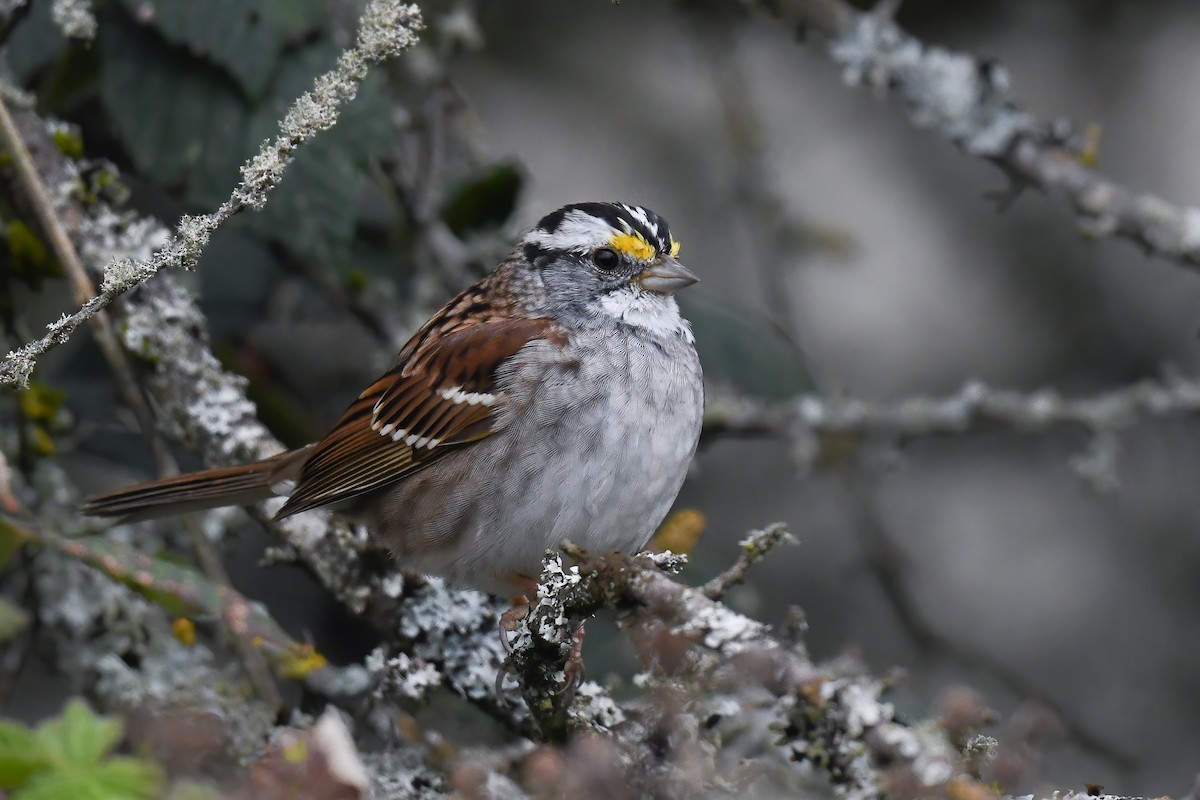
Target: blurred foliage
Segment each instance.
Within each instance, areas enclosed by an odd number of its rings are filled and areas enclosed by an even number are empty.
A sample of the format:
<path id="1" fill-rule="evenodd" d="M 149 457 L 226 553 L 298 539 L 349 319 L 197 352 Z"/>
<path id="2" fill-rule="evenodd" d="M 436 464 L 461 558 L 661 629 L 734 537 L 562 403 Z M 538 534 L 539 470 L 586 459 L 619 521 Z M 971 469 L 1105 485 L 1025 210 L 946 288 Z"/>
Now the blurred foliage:
<path id="1" fill-rule="evenodd" d="M 16 277 L 20 278 L 36 289 L 40 286 L 42 280 L 48 277 L 62 277 L 63 273 L 61 266 L 51 257 L 46 247 L 41 240 L 26 223 L 20 220 L 11 220 L 6 224 L 5 235 L 9 260 L 8 267 Z"/>
<path id="2" fill-rule="evenodd" d="M 11 559 L 26 542 L 33 541 L 30 533 L 24 528 L 12 523 L 0 515 L 0 569 L 4 568 Z"/>
<path id="3" fill-rule="evenodd" d="M 131 162 L 137 176 L 167 190 L 190 209 L 210 209 L 225 200 L 238 179 L 239 169 L 266 138 L 275 136 L 278 121 L 294 98 L 310 88 L 314 77 L 332 67 L 341 48 L 330 39 L 324 3 L 314 0 L 219 0 L 215 2 L 121 0 L 98 8 L 99 35 L 94 47 L 64 40 L 48 18 L 48 4 L 39 3 L 11 35 L 8 58 L 17 77 L 36 91 L 48 112 L 75 119 L 105 145 L 100 154 Z M 333 261 L 346 260 L 355 228 L 358 198 L 370 167 L 393 141 L 388 102 L 379 77 L 368 79 L 335 128 L 298 153 L 284 181 L 263 213 L 248 215 L 244 224 L 309 256 Z M 98 101 L 111 128 L 97 131 L 102 119 L 93 112 Z"/>
<path id="4" fill-rule="evenodd" d="M 71 700 L 59 718 L 47 720 L 33 730 L 17 724 L 0 721 L 0 788 L 11 792 L 8 796 L 15 800 L 135 800 L 158 796 L 163 783 L 162 772 L 153 763 L 141 759 L 111 755 L 124 736 L 123 725 L 116 719 L 98 716 L 81 700 Z"/>
<path id="5" fill-rule="evenodd" d="M 100 94 L 116 134 L 139 171 L 161 185 L 175 187 L 189 207 L 212 208 L 224 201 L 238 178 L 238 169 L 263 141 L 274 136 L 278 122 L 294 98 L 310 88 L 313 77 L 333 67 L 341 48 L 320 37 L 293 47 L 284 46 L 295 27 L 257 25 L 258 38 L 273 38 L 274 47 L 264 47 L 254 60 L 236 61 L 237 69 L 222 70 L 225 52 L 208 41 L 208 34 L 219 38 L 223 24 L 200 30 L 184 49 L 162 34 L 167 22 L 195 12 L 185 10 L 155 15 L 150 25 L 141 25 L 115 7 L 103 15 L 97 49 L 100 62 Z M 248 216 L 249 224 L 297 251 L 326 259 L 343 258 L 355 229 L 357 199 L 369 165 L 390 143 L 391 135 L 387 103 L 379 79 L 366 80 L 357 98 L 348 106 L 339 125 L 302 150 L 263 213 Z M 246 16 L 237 4 L 221 3 L 198 10 L 220 21 L 223 10 L 233 21 L 244 23 Z M 187 0 L 159 3 L 160 8 L 198 8 Z"/>
<path id="6" fill-rule="evenodd" d="M 29 616 L 26 611 L 4 599 L 0 597 L 0 644 L 7 642 L 16 636 L 28 624 Z"/>
<path id="7" fill-rule="evenodd" d="M 669 551 L 680 554 L 688 554 L 692 552 L 707 526 L 707 520 L 702 512 L 693 508 L 682 508 L 672 511 L 660 525 L 649 545 L 649 550 L 660 551 Z"/>
<path id="8" fill-rule="evenodd" d="M 518 165 L 511 163 L 501 163 L 480 174 L 460 183 L 451 190 L 442 206 L 441 216 L 451 231 L 460 238 L 465 238 L 472 233 L 493 230 L 501 226 L 516 210 L 518 197 L 524 181 L 523 175 Z"/>
<path id="9" fill-rule="evenodd" d="M 18 394 L 19 407 L 24 418 L 29 436 L 28 440 L 35 454 L 39 456 L 52 455 L 56 450 L 52 433 L 63 430 L 64 422 L 60 416 L 66 393 L 37 380 L 31 382 L 28 388 L 21 390 Z"/>
<path id="10" fill-rule="evenodd" d="M 302 678 L 327 664 L 325 658 L 308 643 L 295 640 L 286 633 L 262 606 L 252 603 L 231 588 L 215 583 L 197 570 L 164 557 L 146 555 L 129 545 L 99 536 L 68 539 L 42 533 L 40 538 L 47 544 L 72 557 L 76 558 L 133 589 L 170 612 L 186 618 L 237 620 L 235 629 L 268 655 L 280 675 L 289 678 Z M 194 629 L 188 624 L 179 624 L 177 619 L 174 629 L 176 636 L 187 645 L 187 638 L 194 640 Z"/>
<path id="11" fill-rule="evenodd" d="M 815 384 L 802 352 L 785 334 L 763 317 L 734 309 L 698 287 L 680 294 L 679 303 L 692 324 L 706 380 L 733 386 L 743 393 L 765 399 L 782 399 L 815 390 Z"/>
<path id="12" fill-rule="evenodd" d="M 80 126 L 64 129 L 59 146 L 73 157 L 110 158 L 120 164 L 137 197 L 150 200 L 168 220 L 180 211 L 208 211 L 223 202 L 237 181 L 240 166 L 272 135 L 291 101 L 310 88 L 314 77 L 333 66 L 341 47 L 332 36 L 327 4 L 318 0 L 212 0 L 117 0 L 98 6 L 99 36 L 93 45 L 65 41 L 49 19 L 48 3 L 36 3 L 9 37 L 8 59 L 18 80 L 37 93 L 44 110 Z M 407 291 L 413 234 L 407 227 L 427 211 L 419 206 L 431 198 L 445 226 L 460 239 L 505 234 L 526 181 L 521 165 L 507 161 L 480 164 L 445 141 L 434 148 L 442 153 L 428 175 L 438 186 L 409 198 L 389 174 L 403 156 L 405 136 L 437 130 L 453 139 L 447 123 L 419 119 L 428 105 L 411 95 L 444 90 L 414 73 L 407 87 L 373 73 L 336 126 L 300 151 L 263 211 L 244 215 L 215 239 L 202 264 L 206 311 L 225 352 L 253 355 L 238 340 L 277 290 L 280 276 L 301 262 L 321 295 L 328 286 L 341 286 L 347 298 L 369 296 L 381 277 Z M 709 378 L 773 400 L 812 388 L 800 351 L 766 321 L 692 290 L 683 296 Z M 29 284 L 58 273 L 37 236 L 19 221 L 8 225 L 9 257 Z M 284 414 L 290 444 L 310 437 L 314 421 Z M 289 396 L 256 396 L 277 410 L 289 407 Z M 393 110 L 400 91 L 415 120 Z M 243 372 L 249 365 L 239 357 L 230 366 Z M 436 28 L 427 35 L 436 50 Z M 85 174 L 98 173 L 84 160 Z"/>

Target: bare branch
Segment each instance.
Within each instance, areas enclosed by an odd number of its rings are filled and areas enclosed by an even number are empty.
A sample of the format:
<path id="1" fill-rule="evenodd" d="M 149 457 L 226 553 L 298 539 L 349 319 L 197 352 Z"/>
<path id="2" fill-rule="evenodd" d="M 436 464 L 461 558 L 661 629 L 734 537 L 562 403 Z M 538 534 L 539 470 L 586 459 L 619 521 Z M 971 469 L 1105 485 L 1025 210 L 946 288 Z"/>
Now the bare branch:
<path id="1" fill-rule="evenodd" d="M 1049 388 L 1028 393 L 993 388 L 974 380 L 954 394 L 941 397 L 909 397 L 894 401 L 874 401 L 803 396 L 785 404 L 771 405 L 745 398 L 729 397 L 712 399 L 705 413 L 705 435 L 788 436 L 799 444 L 795 455 L 803 468 L 809 466 L 822 455 L 820 437 L 879 437 L 903 439 L 957 434 L 994 425 L 1028 433 L 1041 432 L 1060 427 L 1077 427 L 1091 433 L 1101 446 L 1074 461 L 1082 476 L 1099 481 L 1111 476 L 1115 435 L 1144 419 L 1200 412 L 1200 382 L 1170 374 L 1160 381 L 1147 380 L 1091 396 L 1068 398 Z"/>
<path id="2" fill-rule="evenodd" d="M 38 357 L 67 339 L 80 324 L 111 304 L 115 299 L 165 268 L 193 268 L 215 230 L 244 208 L 261 209 L 280 180 L 296 149 L 336 123 L 342 106 L 353 99 L 370 66 L 396 55 L 414 44 L 422 23 L 418 7 L 393 0 L 374 0 L 363 13 L 356 44 L 341 55 L 335 68 L 316 79 L 313 88 L 298 98 L 280 123 L 280 132 L 241 168 L 242 179 L 229 198 L 213 213 L 182 217 L 176 231 L 151 258 L 112 261 L 105 269 L 101 292 L 83 304 L 79 310 L 47 326 L 48 331 L 43 337 L 9 353 L 0 366 L 0 385 L 25 386 Z"/>
<path id="3" fill-rule="evenodd" d="M 898 26 L 892 18 L 896 3 L 883 3 L 873 12 L 859 12 L 843 0 L 740 0 L 744 6 L 767 9 L 785 21 L 824 38 L 827 56 L 842 68 L 845 81 L 897 96 L 914 126 L 936 130 L 968 154 L 999 165 L 1013 185 L 1001 197 L 1009 201 L 1026 186 L 1059 191 L 1073 205 L 1081 232 L 1088 237 L 1117 237 L 1132 240 L 1149 253 L 1192 269 L 1200 269 L 1200 208 L 1175 205 L 1154 195 L 1137 193 L 1109 179 L 1090 166 L 1093 155 L 1086 139 L 1061 124 L 1041 122 L 1020 108 L 1011 95 L 1007 71 L 999 64 L 922 42 Z"/>

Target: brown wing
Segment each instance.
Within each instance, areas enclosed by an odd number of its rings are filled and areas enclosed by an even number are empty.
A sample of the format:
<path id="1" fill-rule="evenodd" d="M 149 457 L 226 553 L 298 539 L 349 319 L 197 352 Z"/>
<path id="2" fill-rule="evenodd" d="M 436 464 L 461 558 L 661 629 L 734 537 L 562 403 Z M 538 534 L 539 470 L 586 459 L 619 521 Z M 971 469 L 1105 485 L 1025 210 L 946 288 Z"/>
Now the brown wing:
<path id="1" fill-rule="evenodd" d="M 456 447 L 484 438 L 492 432 L 495 415 L 507 400 L 496 386 L 497 369 L 532 339 L 558 337 L 548 319 L 493 318 L 477 322 L 430 322 L 405 346 L 393 367 L 360 395 L 325 437 L 314 445 L 290 498 L 277 514 L 277 518 L 358 496 L 419 470 Z"/>

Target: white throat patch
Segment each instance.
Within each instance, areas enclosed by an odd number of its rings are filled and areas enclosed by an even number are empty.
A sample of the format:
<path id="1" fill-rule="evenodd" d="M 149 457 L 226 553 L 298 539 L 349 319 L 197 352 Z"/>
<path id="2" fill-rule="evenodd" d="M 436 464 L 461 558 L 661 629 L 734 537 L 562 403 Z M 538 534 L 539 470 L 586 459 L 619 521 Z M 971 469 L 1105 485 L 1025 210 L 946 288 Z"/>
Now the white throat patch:
<path id="1" fill-rule="evenodd" d="M 600 311 L 630 325 L 664 337 L 680 335 L 688 342 L 694 344 L 694 339 L 689 322 L 680 315 L 676 300 L 672 297 L 653 294 L 634 287 L 626 287 L 602 295 L 597 305 Z"/>

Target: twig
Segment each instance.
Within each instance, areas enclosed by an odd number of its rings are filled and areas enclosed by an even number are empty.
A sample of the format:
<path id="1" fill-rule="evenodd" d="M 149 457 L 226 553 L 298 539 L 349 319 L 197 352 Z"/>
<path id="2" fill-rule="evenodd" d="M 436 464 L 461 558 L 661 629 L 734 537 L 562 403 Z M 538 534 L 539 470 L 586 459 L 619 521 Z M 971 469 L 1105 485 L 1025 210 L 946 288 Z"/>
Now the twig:
<path id="1" fill-rule="evenodd" d="M 9 353 L 0 366 L 0 385 L 25 386 L 39 356 L 67 340 L 79 325 L 110 305 L 115 299 L 163 269 L 193 267 L 215 230 L 245 208 L 261 209 L 273 189 L 278 185 L 295 150 L 337 122 L 341 106 L 354 97 L 370 66 L 411 47 L 422 24 L 418 7 L 391 0 L 373 0 L 363 13 L 355 45 L 341 55 L 335 68 L 316 79 L 313 89 L 299 97 L 280 123 L 280 132 L 241 168 L 242 180 L 218 210 L 204 215 L 182 217 L 177 229 L 164 246 L 149 259 L 117 261 L 106 266 L 101 292 L 84 303 L 79 310 L 48 325 L 45 336 Z"/>
<path id="2" fill-rule="evenodd" d="M 750 566 L 764 558 L 779 545 L 784 543 L 795 544 L 799 541 L 788 531 L 784 523 L 775 523 L 761 530 L 753 531 L 739 543 L 742 551 L 737 560 L 732 566 L 706 583 L 700 590 L 706 596 L 713 600 L 720 600 L 734 586 L 743 582 Z"/>
<path id="3" fill-rule="evenodd" d="M 959 434 L 996 425 L 1024 433 L 1042 432 L 1059 427 L 1077 427 L 1091 433 L 1096 440 L 1108 441 L 1142 419 L 1200 412 L 1200 381 L 1170 374 L 1160 381 L 1147 380 L 1091 396 L 1067 398 L 1051 388 L 1027 392 L 997 389 L 977 381 L 968 382 L 955 394 L 939 397 L 910 397 L 891 402 L 805 396 L 785 404 L 770 405 L 751 399 L 734 397 L 716 398 L 705 411 L 705 435 L 789 436 L 800 444 L 796 454 L 804 468 L 821 455 L 820 437 L 889 437 L 903 439 Z M 1111 467 L 1111 459 L 1079 458 L 1074 464 L 1085 477 L 1101 479 L 1103 470 Z"/>
<path id="4" fill-rule="evenodd" d="M 936 130 L 968 154 L 997 164 L 1012 183 L 999 199 L 1009 202 L 1026 186 L 1060 191 L 1073 206 L 1081 232 L 1088 237 L 1120 237 L 1137 243 L 1148 254 L 1167 259 L 1191 269 L 1200 269 L 1200 208 L 1175 205 L 1153 195 L 1136 193 L 1099 173 L 1089 165 L 1095 159 L 1086 137 L 1077 135 L 1061 123 L 1043 123 L 1022 109 L 1011 96 L 1007 71 L 999 64 L 926 44 L 899 27 L 891 17 L 898 3 L 883 3 L 873 12 L 859 12 L 843 0 L 738 0 L 742 5 L 771 12 L 804 32 L 813 32 L 824 39 L 826 55 L 842 68 L 845 81 L 897 96 L 913 125 Z"/>
<path id="5" fill-rule="evenodd" d="M 65 270 L 77 301 L 82 303 L 94 294 L 95 289 L 55 209 L 30 153 L 4 101 L 0 97 L 0 138 L 11 155 L 20 181 L 56 257 Z M 179 474 L 178 465 L 156 428 L 150 408 L 143 395 L 131 365 L 114 331 L 110 316 L 103 310 L 91 318 L 96 340 L 113 373 L 120 391 L 135 416 L 153 455 L 160 478 Z M 238 633 L 223 616 L 220 622 L 232 642 L 252 684 L 268 707 L 283 708 L 282 698 L 264 658 L 246 635 Z M 181 519 L 202 569 L 210 580 L 223 587 L 231 587 L 229 576 L 213 546 L 190 514 Z"/>

